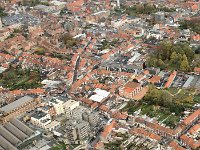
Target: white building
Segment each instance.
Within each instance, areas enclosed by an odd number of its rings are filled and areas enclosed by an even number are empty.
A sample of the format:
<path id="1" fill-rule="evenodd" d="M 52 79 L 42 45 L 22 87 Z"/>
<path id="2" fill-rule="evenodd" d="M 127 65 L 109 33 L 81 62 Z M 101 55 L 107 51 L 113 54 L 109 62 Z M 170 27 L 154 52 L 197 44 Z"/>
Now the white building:
<path id="1" fill-rule="evenodd" d="M 46 127 L 50 122 L 51 124 L 51 118 L 50 114 L 45 113 L 41 111 L 36 112 L 32 117 L 31 115 L 31 123 L 36 126 L 41 128 L 46 129 Z"/>
<path id="2" fill-rule="evenodd" d="M 60 115 L 65 113 L 63 105 L 64 103 L 64 101 L 58 99 L 54 99 L 50 101 L 49 100 L 49 105 L 54 107 L 55 109 L 56 115 Z"/>
<path id="3" fill-rule="evenodd" d="M 98 88 L 96 89 L 92 92 L 96 93 L 89 98 L 89 99 L 93 101 L 101 103 L 102 102 L 107 98 L 108 98 L 108 97 L 110 94 L 110 92 L 105 91 L 107 90 L 102 90 Z"/>

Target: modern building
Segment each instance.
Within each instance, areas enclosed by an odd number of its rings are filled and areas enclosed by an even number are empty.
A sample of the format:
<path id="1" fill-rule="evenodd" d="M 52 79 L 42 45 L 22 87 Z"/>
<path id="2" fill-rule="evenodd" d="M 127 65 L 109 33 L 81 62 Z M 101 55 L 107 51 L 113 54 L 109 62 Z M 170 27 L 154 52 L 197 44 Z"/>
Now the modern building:
<path id="1" fill-rule="evenodd" d="M 50 122 L 51 124 L 51 118 L 50 114 L 40 111 L 36 111 L 31 117 L 31 120 L 30 120 L 32 124 L 36 126 L 41 128 L 46 129 L 46 127 Z"/>
<path id="2" fill-rule="evenodd" d="M 75 120 L 71 119 L 72 120 L 67 121 L 65 126 L 63 126 L 59 129 L 56 131 L 56 135 L 59 135 L 60 139 L 64 141 L 67 141 L 65 142 L 69 144 L 78 143 L 82 143 L 87 140 L 89 133 L 90 127 L 88 122 L 81 120 L 77 120 L 79 121 Z"/>
<path id="3" fill-rule="evenodd" d="M 76 124 L 77 129 L 78 139 L 81 141 L 83 141 L 87 139 L 89 134 L 89 123 L 85 121 L 80 121 L 82 122 L 78 122 L 77 126 Z"/>
<path id="4" fill-rule="evenodd" d="M 56 115 L 57 116 L 63 114 L 64 114 L 65 110 L 64 112 L 64 106 L 63 108 L 64 101 L 57 99 L 53 99 L 49 101 L 49 105 L 54 107 Z"/>
<path id="5" fill-rule="evenodd" d="M 47 131 L 52 131 L 58 128 L 59 126 L 60 128 L 60 122 L 55 120 L 53 121 L 52 122 L 51 115 L 42 111 L 38 111 L 34 113 L 31 117 L 31 118 L 30 122 L 34 125 L 43 129 Z"/>
<path id="6" fill-rule="evenodd" d="M 73 119 L 80 120 L 84 119 L 83 118 L 83 113 L 86 112 L 87 109 L 85 107 L 81 106 L 77 107 L 73 110 Z"/>
<path id="7" fill-rule="evenodd" d="M 73 116 L 73 110 L 77 107 L 79 106 L 79 102 L 74 100 L 69 100 L 67 101 L 63 104 L 64 110 L 65 113 L 67 118 L 72 118 Z"/>
<path id="8" fill-rule="evenodd" d="M 88 121 L 91 126 L 96 126 L 99 122 L 99 116 L 98 112 L 84 112 L 83 115 L 83 120 L 87 121 L 87 123 Z"/>
<path id="9" fill-rule="evenodd" d="M 0 29 L 3 27 L 1 17 L 0 19 Z"/>

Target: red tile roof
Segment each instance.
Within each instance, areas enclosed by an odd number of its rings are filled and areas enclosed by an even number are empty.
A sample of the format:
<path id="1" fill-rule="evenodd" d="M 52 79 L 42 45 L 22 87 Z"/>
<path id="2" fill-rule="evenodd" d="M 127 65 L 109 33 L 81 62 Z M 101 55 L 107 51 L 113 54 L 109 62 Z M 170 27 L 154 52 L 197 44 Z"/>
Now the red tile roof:
<path id="1" fill-rule="evenodd" d="M 158 135 L 151 132 L 144 130 L 146 129 L 140 128 L 135 128 L 131 130 L 131 133 L 136 134 L 142 136 L 143 136 L 153 139 L 157 141 L 160 141 L 161 140 L 161 136 Z"/>
<path id="2" fill-rule="evenodd" d="M 185 150 L 185 148 L 184 148 L 179 145 L 178 144 L 176 141 L 171 141 L 173 142 L 170 142 L 169 146 L 173 148 L 175 150 Z"/>
<path id="3" fill-rule="evenodd" d="M 199 141 L 195 141 L 190 137 L 188 137 L 188 136 L 184 134 L 184 136 L 183 134 L 180 138 L 185 144 L 193 149 L 196 149 L 200 147 L 200 139 Z"/>
<path id="4" fill-rule="evenodd" d="M 154 84 L 155 83 L 161 82 L 160 81 L 161 77 L 156 75 L 154 75 L 150 80 L 149 78 L 149 82 Z"/>
<path id="5" fill-rule="evenodd" d="M 103 105 L 102 105 L 98 108 L 101 110 L 105 112 L 109 112 L 109 108 L 107 106 Z"/>
<path id="6" fill-rule="evenodd" d="M 183 120 L 183 122 L 186 126 L 187 125 L 191 124 L 194 120 L 200 116 L 200 109 L 197 110 L 188 116 L 188 117 Z"/>
<path id="7" fill-rule="evenodd" d="M 189 132 L 191 133 L 189 134 L 194 134 L 198 132 L 200 129 L 200 123 L 198 124 L 197 124 L 190 128 Z"/>
<path id="8" fill-rule="evenodd" d="M 165 84 L 165 88 L 169 88 L 174 80 L 176 76 L 177 72 L 176 71 L 172 71 L 174 72 L 169 76 L 167 83 Z"/>
<path id="9" fill-rule="evenodd" d="M 116 124 L 115 120 L 111 120 L 113 121 L 109 124 L 108 124 L 104 127 L 104 131 L 101 133 L 101 137 L 106 138 L 107 138 L 107 137 L 111 132 L 116 125 Z"/>

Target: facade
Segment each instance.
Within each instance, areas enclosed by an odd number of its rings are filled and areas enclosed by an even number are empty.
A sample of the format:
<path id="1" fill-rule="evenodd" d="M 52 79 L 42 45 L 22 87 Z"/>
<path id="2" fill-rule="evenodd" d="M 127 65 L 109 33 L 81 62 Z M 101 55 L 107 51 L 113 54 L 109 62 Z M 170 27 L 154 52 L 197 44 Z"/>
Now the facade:
<path id="1" fill-rule="evenodd" d="M 3 27 L 1 17 L 0 19 L 0 29 Z"/>
<path id="2" fill-rule="evenodd" d="M 96 126 L 99 122 L 99 115 L 96 111 L 96 113 L 85 112 L 84 114 L 83 112 L 83 120 L 87 121 L 87 123 L 88 121 L 91 126 Z"/>
<path id="3" fill-rule="evenodd" d="M 77 107 L 79 106 L 79 102 L 74 100 L 69 100 L 63 104 L 64 110 L 67 118 L 72 118 L 73 114 L 73 110 Z"/>
<path id="4" fill-rule="evenodd" d="M 78 142 L 76 141 L 82 142 L 86 140 L 89 134 L 89 123 L 85 121 L 81 120 L 83 121 L 70 120 L 70 121 L 66 123 L 66 126 L 64 132 L 65 130 L 65 137 L 67 138 L 68 142 L 73 143 Z"/>
<path id="5" fill-rule="evenodd" d="M 89 123 L 85 121 L 81 121 L 81 122 L 77 124 L 77 132 L 79 140 L 81 140 L 82 141 L 87 139 L 89 134 Z"/>
<path id="6" fill-rule="evenodd" d="M 73 119 L 80 120 L 84 119 L 83 118 L 83 114 L 86 110 L 86 108 L 81 106 L 78 107 L 73 110 Z"/>
<path id="7" fill-rule="evenodd" d="M 36 126 L 41 128 L 46 129 L 46 127 L 50 122 L 51 124 L 51 118 L 50 114 L 45 113 L 41 111 L 36 112 L 32 117 L 31 115 L 31 120 L 30 120 L 32 124 Z"/>
<path id="8" fill-rule="evenodd" d="M 138 83 L 134 82 L 129 82 L 127 83 L 123 86 L 123 87 L 119 89 L 119 95 L 123 97 L 129 98 L 130 99 L 134 99 L 132 98 L 142 90 L 142 86 Z"/>
<path id="9" fill-rule="evenodd" d="M 39 98 L 33 98 L 29 96 L 25 96 L 5 106 L 0 108 L 0 112 L 1 112 L 3 117 L 1 118 L 1 122 L 4 123 L 5 123 L 10 120 L 9 119 L 13 118 L 17 118 L 16 117 L 21 115 L 26 112 L 29 111 L 33 110 L 39 106 L 41 102 L 41 99 Z"/>
<path id="10" fill-rule="evenodd" d="M 63 106 L 64 102 L 58 99 L 54 99 L 50 101 L 49 104 L 49 105 L 54 107 L 56 115 L 57 116 L 63 114 L 64 114 L 64 107 Z"/>

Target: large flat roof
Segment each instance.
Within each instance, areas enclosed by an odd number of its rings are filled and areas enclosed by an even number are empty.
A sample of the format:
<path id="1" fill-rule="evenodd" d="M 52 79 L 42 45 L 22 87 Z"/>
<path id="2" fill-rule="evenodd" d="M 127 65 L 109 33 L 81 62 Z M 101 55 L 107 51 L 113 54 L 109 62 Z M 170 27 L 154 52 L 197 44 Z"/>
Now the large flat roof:
<path id="1" fill-rule="evenodd" d="M 102 90 L 98 88 L 94 90 L 94 93 L 96 93 L 89 98 L 89 99 L 95 101 L 96 102 L 100 102 L 105 98 L 109 96 L 110 92 L 105 91 L 107 90 Z"/>
<path id="2" fill-rule="evenodd" d="M 7 105 L 0 108 L 0 111 L 6 112 L 7 113 L 19 107 L 28 102 L 33 101 L 31 100 L 35 99 L 29 96 L 25 96 Z"/>

